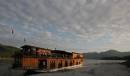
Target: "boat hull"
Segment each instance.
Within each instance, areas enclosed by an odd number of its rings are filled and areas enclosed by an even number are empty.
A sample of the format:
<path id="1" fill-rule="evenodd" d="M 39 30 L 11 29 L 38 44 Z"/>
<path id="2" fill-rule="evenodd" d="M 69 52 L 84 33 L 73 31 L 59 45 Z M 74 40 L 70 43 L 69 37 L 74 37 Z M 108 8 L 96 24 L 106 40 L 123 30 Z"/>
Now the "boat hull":
<path id="1" fill-rule="evenodd" d="M 52 69 L 46 70 L 48 69 L 44 70 L 35 70 L 35 72 L 53 72 L 63 70 L 69 70 L 79 68 L 83 66 L 83 64 L 79 64 L 77 65 L 76 65 L 64 67 Z"/>

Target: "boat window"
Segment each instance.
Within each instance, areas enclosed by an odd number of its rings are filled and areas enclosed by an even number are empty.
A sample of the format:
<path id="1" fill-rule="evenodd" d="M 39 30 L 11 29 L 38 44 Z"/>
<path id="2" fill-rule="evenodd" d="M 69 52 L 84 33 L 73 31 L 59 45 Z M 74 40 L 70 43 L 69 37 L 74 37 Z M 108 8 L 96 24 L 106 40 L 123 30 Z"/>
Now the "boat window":
<path id="1" fill-rule="evenodd" d="M 26 50 L 29 52 L 32 50 L 30 49 Z"/>
<path id="2" fill-rule="evenodd" d="M 46 63 L 47 62 L 43 61 L 43 65 L 46 65 Z"/>
<path id="3" fill-rule="evenodd" d="M 25 54 L 26 54 L 30 52 L 30 49 L 28 48 L 24 48 L 20 51 Z"/>
<path id="4" fill-rule="evenodd" d="M 36 51 L 36 48 L 31 48 L 32 51 Z"/>
<path id="5" fill-rule="evenodd" d="M 68 62 L 66 60 L 65 62 L 65 66 L 68 66 Z"/>

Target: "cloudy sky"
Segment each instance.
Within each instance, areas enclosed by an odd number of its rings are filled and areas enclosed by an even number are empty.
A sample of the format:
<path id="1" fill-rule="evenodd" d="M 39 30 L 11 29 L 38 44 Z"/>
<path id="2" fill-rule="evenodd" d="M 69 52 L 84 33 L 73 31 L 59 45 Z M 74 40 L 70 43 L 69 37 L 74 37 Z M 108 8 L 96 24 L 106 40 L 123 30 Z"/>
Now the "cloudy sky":
<path id="1" fill-rule="evenodd" d="M 21 46 L 24 44 L 29 44 L 47 48 L 55 48 L 64 50 L 65 49 L 76 49 L 80 52 L 105 51 L 103 50 L 114 49 L 122 51 L 130 51 L 130 0 L 0 0 L 0 43 L 5 44 L 16 46 Z M 14 32 L 13 36 L 11 33 L 11 28 L 13 28 Z M 26 42 L 24 42 L 24 37 L 26 40 Z"/>

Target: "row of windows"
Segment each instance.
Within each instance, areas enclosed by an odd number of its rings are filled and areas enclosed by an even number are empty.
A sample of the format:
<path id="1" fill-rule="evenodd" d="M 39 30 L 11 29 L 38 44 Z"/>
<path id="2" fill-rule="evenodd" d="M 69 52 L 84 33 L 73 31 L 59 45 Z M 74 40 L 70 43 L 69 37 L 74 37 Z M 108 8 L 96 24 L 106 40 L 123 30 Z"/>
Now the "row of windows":
<path id="1" fill-rule="evenodd" d="M 69 62 L 67 61 L 66 60 L 64 66 L 63 63 L 65 62 L 61 61 L 59 62 L 51 61 L 50 64 L 50 68 L 52 69 L 56 67 L 56 64 L 58 64 L 58 68 L 64 67 L 65 65 L 65 67 L 75 65 L 77 65 L 81 63 L 82 62 L 78 61 L 74 63 L 74 61 Z"/>

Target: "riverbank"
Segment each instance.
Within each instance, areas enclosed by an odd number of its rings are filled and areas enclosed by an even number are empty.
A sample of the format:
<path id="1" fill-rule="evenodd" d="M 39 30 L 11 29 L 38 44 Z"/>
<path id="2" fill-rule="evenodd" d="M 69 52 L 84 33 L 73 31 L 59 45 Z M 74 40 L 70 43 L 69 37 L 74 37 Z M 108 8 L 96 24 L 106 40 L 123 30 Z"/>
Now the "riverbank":
<path id="1" fill-rule="evenodd" d="M 130 60 L 127 60 L 121 64 L 124 65 L 129 68 L 130 68 Z"/>

